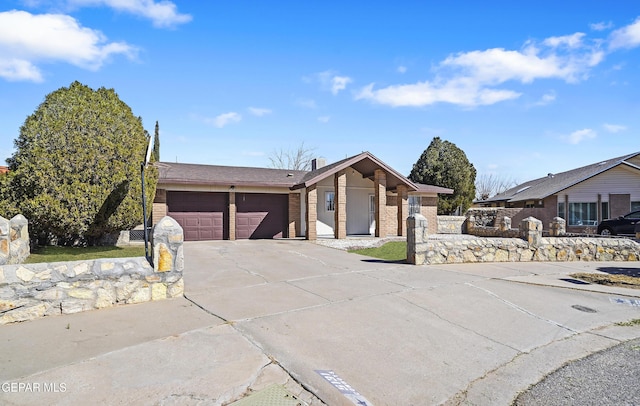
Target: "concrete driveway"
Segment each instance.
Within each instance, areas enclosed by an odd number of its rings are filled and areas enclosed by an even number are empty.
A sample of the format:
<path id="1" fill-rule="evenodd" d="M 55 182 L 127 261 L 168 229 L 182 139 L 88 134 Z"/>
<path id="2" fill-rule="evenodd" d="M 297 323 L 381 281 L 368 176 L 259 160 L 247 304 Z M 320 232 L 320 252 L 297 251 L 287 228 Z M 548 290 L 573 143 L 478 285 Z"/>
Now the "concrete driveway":
<path id="1" fill-rule="evenodd" d="M 613 323 L 640 317 L 640 308 L 629 299 L 640 296 L 638 291 L 577 284 L 567 276 L 572 272 L 624 267 L 640 268 L 638 263 L 535 263 L 465 264 L 417 267 L 405 264 L 387 263 L 301 241 L 240 241 L 213 243 L 193 243 L 186 246 L 188 271 L 185 275 L 188 298 L 214 315 L 233 323 L 234 327 L 271 357 L 275 359 L 297 380 L 326 403 L 334 405 L 354 404 L 316 371 L 332 371 L 373 405 L 418 405 L 463 402 L 473 404 L 509 404 L 516 394 L 566 362 L 640 335 L 638 327 L 613 327 Z"/>
<path id="2" fill-rule="evenodd" d="M 185 244 L 185 298 L 42 319 L 0 328 L 0 383 L 65 383 L 65 391 L 52 392 L 0 391 L 1 404 L 105 404 L 222 405 L 240 398 L 249 390 L 257 390 L 278 382 L 310 404 L 349 405 L 411 405 L 446 404 L 509 405 L 519 392 L 569 361 L 640 336 L 640 327 L 619 327 L 613 323 L 640 318 L 640 291 L 580 284 L 568 277 L 568 273 L 598 270 L 640 272 L 640 263 L 520 263 L 419 266 L 384 262 L 298 240 L 195 242 Z"/>

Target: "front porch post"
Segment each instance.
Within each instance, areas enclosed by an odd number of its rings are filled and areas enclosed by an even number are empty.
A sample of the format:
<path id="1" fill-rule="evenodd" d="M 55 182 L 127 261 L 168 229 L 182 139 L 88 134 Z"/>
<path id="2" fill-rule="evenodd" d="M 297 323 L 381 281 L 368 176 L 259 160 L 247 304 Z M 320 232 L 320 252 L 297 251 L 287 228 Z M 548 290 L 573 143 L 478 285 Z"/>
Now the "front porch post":
<path id="1" fill-rule="evenodd" d="M 397 236 L 406 236 L 406 221 L 405 221 L 408 216 L 408 190 L 407 186 L 403 185 L 399 185 L 397 188 Z"/>
<path id="2" fill-rule="evenodd" d="M 386 221 L 386 174 L 382 169 L 377 169 L 374 171 L 375 205 L 375 218 L 376 222 L 375 235 L 377 237 L 385 237 L 387 232 Z"/>
<path id="3" fill-rule="evenodd" d="M 346 238 L 346 174 L 345 170 L 337 172 L 334 176 L 334 237 L 337 239 L 342 239 Z"/>
<path id="4" fill-rule="evenodd" d="M 306 221 L 306 232 L 305 236 L 306 240 L 317 240 L 317 190 L 315 184 L 306 188 L 306 211 L 305 215 Z"/>
<path id="5" fill-rule="evenodd" d="M 232 241 L 236 239 L 236 203 L 236 195 L 235 191 L 229 191 L 229 204 L 228 209 L 229 215 L 228 222 L 229 220 L 228 229 L 229 234 L 228 238 Z"/>

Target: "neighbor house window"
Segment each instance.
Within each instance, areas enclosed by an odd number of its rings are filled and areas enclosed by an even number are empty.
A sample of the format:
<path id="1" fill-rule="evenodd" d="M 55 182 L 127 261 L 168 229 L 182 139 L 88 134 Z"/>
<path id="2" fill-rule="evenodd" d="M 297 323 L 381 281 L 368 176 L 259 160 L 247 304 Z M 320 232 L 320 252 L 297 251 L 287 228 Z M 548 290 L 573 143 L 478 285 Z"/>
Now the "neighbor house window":
<path id="1" fill-rule="evenodd" d="M 420 214 L 421 212 L 421 197 L 419 196 L 408 196 L 409 215 L 416 214 Z"/>
<path id="2" fill-rule="evenodd" d="M 569 203 L 568 212 L 569 219 L 568 220 L 568 225 L 573 226 L 590 226 L 597 225 L 597 203 Z"/>
<path id="3" fill-rule="evenodd" d="M 332 191 L 330 192 L 325 192 L 325 207 L 326 211 L 335 211 L 335 205 L 334 201 L 335 197 L 335 193 Z"/>
<path id="4" fill-rule="evenodd" d="M 609 202 L 601 202 L 601 206 L 602 220 L 610 219 L 609 218 Z"/>
<path id="5" fill-rule="evenodd" d="M 558 211 L 557 216 L 566 220 L 565 202 L 559 202 L 558 205 Z"/>
<path id="6" fill-rule="evenodd" d="M 634 201 L 636 202 L 631 202 L 631 211 L 639 211 L 640 209 L 640 201 Z"/>

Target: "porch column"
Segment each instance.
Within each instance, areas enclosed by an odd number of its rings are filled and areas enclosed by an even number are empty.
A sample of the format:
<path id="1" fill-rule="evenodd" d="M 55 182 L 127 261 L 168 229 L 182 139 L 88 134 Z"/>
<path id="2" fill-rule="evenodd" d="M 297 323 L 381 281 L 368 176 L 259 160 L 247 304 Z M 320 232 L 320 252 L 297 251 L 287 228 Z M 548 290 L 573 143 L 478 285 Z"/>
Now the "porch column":
<path id="1" fill-rule="evenodd" d="M 166 194 L 167 196 L 166 190 L 162 189 L 157 189 L 153 202 L 152 209 L 152 215 L 151 213 L 152 220 L 151 225 L 157 224 L 162 218 L 166 216 L 168 211 L 167 205 Z"/>
<path id="2" fill-rule="evenodd" d="M 346 238 L 346 173 L 344 169 L 334 175 L 334 237 L 337 239 L 342 239 Z"/>
<path id="3" fill-rule="evenodd" d="M 306 188 L 306 212 L 305 216 L 306 220 L 306 233 L 305 238 L 308 240 L 317 240 L 317 231 L 316 227 L 317 221 L 317 190 L 315 185 Z"/>
<path id="4" fill-rule="evenodd" d="M 288 200 L 288 237 L 291 238 L 297 237 L 300 233 L 301 202 L 301 197 L 300 193 L 290 193 Z"/>
<path id="5" fill-rule="evenodd" d="M 403 185 L 399 185 L 397 188 L 397 236 L 406 236 L 406 221 L 405 221 L 408 216 L 408 190 L 407 186 Z"/>
<path id="6" fill-rule="evenodd" d="M 236 238 L 236 195 L 235 191 L 229 191 L 229 205 L 228 210 L 229 214 L 228 218 L 229 224 L 228 228 L 229 234 L 229 240 L 235 240 Z"/>
<path id="7" fill-rule="evenodd" d="M 376 222 L 375 235 L 377 237 L 382 237 L 386 236 L 387 229 L 386 224 L 386 173 L 380 169 L 376 169 L 374 172 L 374 183 L 375 193 L 374 197 L 375 201 L 375 218 Z"/>

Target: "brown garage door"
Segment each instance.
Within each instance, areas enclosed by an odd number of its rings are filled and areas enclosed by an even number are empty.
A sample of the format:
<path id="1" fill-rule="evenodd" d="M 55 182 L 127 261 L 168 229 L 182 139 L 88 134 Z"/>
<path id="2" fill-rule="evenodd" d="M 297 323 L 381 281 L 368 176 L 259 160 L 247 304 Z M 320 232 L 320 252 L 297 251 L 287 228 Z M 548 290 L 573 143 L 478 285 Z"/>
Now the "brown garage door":
<path id="1" fill-rule="evenodd" d="M 174 218 L 183 228 L 185 241 L 216 240 L 223 240 L 227 234 L 225 226 L 225 221 L 227 206 L 227 193 L 203 192 L 189 192 L 167 191 L 167 197 L 168 215 Z"/>
<path id="2" fill-rule="evenodd" d="M 281 238 L 286 236 L 288 209 L 288 194 L 283 194 L 236 193 L 236 238 L 241 239 L 260 239 Z"/>

